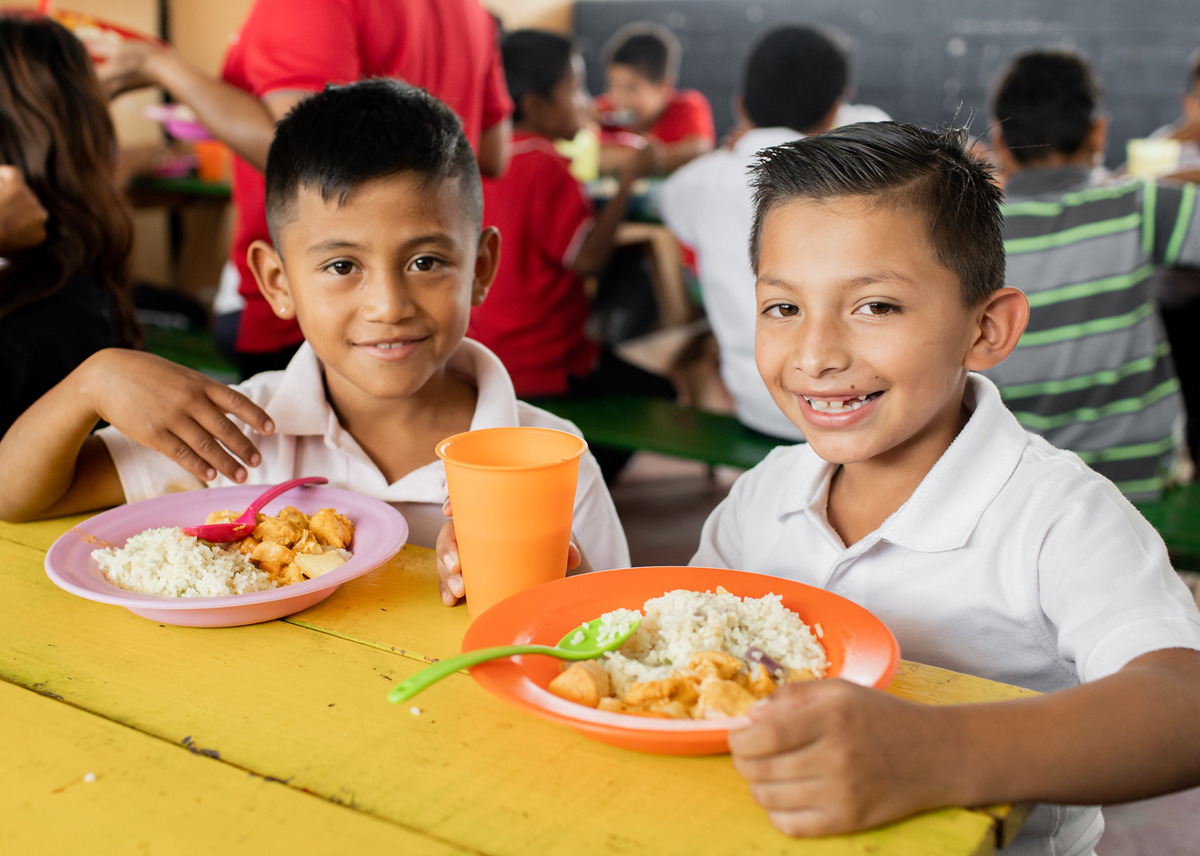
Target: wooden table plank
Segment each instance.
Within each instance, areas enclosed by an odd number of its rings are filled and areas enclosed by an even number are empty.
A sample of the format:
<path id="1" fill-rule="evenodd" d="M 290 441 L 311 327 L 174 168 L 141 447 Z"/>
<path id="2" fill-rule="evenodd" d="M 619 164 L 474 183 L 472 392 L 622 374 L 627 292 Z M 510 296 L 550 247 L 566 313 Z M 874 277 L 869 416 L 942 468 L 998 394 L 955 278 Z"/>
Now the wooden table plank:
<path id="1" fill-rule="evenodd" d="M 431 838 L 194 753 L 6 682 L 0 682 L 0 706 L 5 724 L 0 730 L 0 791 L 9 823 L 3 824 L 4 852 L 74 854 L 153 852 L 177 854 L 255 854 L 290 851 L 310 854 L 315 842 L 337 843 L 327 852 L 453 854 L 469 852 Z"/>
<path id="2" fill-rule="evenodd" d="M 480 853 L 683 853 L 710 852 L 838 854 L 861 853 L 967 854 L 992 852 L 996 823 L 988 814 L 949 808 L 862 835 L 798 842 L 774 832 L 725 757 L 693 758 L 640 755 L 600 744 L 513 710 L 486 694 L 464 675 L 454 675 L 419 699 L 419 717 L 384 701 L 389 686 L 419 669 L 423 660 L 457 650 L 466 612 L 439 606 L 429 554 L 410 550 L 291 621 L 220 630 L 162 626 L 115 607 L 78 599 L 53 587 L 41 569 L 43 548 L 0 542 L 0 676 L 161 739 L 175 751 L 202 750 L 242 770 L 275 778 L 361 812 Z M 41 543 L 43 528 L 21 531 L 21 541 Z"/>

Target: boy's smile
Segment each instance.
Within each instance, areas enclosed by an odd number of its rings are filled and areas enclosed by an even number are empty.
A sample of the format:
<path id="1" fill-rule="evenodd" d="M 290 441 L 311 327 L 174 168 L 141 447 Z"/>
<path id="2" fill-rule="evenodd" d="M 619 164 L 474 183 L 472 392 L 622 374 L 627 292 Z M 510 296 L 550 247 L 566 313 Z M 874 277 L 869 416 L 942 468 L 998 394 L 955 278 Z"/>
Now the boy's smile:
<path id="1" fill-rule="evenodd" d="M 777 405 L 803 432 L 821 458 L 844 466 L 888 464 L 891 469 L 924 474 L 951 443 L 966 419 L 962 403 L 968 355 L 978 337 L 981 312 L 964 307 L 958 276 L 933 257 L 924 216 L 909 208 L 898 208 L 854 198 L 841 198 L 825 201 L 802 199 L 782 203 L 769 211 L 763 226 L 756 292 L 759 312 L 756 333 L 756 361 Z"/>
<path id="2" fill-rule="evenodd" d="M 492 279 L 497 240 L 492 229 L 481 236 L 462 199 L 458 181 L 426 182 L 423 174 L 403 173 L 359 184 L 345 200 L 323 200 L 317 190 L 302 186 L 297 193 L 294 216 L 280 231 L 281 266 L 273 277 L 267 264 L 265 292 L 275 307 L 294 312 L 306 337 L 324 366 L 329 398 L 345 421 L 346 411 L 371 412 L 385 399 L 438 397 L 446 380 L 445 364 L 464 336 L 471 307 L 481 301 Z"/>

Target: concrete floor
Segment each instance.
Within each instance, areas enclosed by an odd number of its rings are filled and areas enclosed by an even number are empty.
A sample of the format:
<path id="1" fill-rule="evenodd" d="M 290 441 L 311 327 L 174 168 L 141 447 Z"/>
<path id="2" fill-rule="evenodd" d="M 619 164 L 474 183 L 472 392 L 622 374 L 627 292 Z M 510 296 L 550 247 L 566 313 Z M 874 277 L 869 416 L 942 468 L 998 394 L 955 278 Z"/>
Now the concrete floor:
<path id="1" fill-rule="evenodd" d="M 705 465 L 644 453 L 636 454 L 613 488 L 612 494 L 627 534 L 634 566 L 686 564 L 695 549 L 705 517 L 724 497 L 739 471 L 719 467 L 712 473 Z M 1200 856 L 1200 788 L 1170 796 L 1105 808 L 1106 832 L 1095 852 L 1100 856 Z M 1200 603 L 1200 588 L 1195 577 L 1191 579 Z"/>

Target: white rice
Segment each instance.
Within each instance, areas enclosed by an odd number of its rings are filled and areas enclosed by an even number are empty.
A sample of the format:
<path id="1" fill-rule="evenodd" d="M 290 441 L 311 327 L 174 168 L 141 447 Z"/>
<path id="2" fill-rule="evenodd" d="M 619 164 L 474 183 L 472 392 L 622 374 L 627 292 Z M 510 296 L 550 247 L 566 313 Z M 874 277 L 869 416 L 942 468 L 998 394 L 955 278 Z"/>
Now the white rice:
<path id="1" fill-rule="evenodd" d="M 239 551 L 207 543 L 183 533 L 177 526 L 147 530 L 129 538 L 124 547 L 94 550 L 92 555 L 110 583 L 126 590 L 155 596 L 192 598 L 248 593 L 274 588 L 276 584 L 267 573 L 257 568 Z"/>
<path id="2" fill-rule="evenodd" d="M 745 660 L 748 648 L 757 647 L 784 667 L 809 670 L 818 676 L 824 676 L 827 665 L 826 654 L 810 628 L 802 622 L 797 614 L 783 606 L 779 595 L 769 594 L 759 598 L 740 598 L 733 594 L 676 590 L 644 602 L 645 617 L 640 627 L 620 649 L 606 655 L 605 663 L 617 695 L 624 695 L 630 685 L 636 682 L 665 679 L 674 668 L 685 666 L 692 654 L 702 651 L 721 651 Z M 618 610 L 603 616 L 606 625 L 625 626 L 636 611 Z"/>

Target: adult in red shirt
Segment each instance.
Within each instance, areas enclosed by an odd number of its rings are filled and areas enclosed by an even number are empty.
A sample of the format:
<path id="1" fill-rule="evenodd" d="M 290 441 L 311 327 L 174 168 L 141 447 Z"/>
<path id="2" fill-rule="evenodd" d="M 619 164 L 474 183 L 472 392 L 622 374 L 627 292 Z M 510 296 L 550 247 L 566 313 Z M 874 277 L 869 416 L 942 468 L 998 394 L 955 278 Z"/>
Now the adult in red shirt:
<path id="1" fill-rule="evenodd" d="M 300 100 L 332 83 L 344 83 L 372 76 L 398 77 L 423 88 L 445 101 L 460 116 L 484 174 L 499 175 L 507 165 L 511 128 L 508 118 L 511 111 L 500 62 L 495 21 L 476 0 L 256 0 L 240 32 L 231 41 L 221 80 L 212 79 L 185 64 L 172 49 L 128 42 L 101 67 L 113 93 L 149 83 L 163 86 L 174 99 L 189 106 L 214 137 L 228 144 L 234 153 L 233 198 L 237 218 L 231 256 L 240 276 L 239 292 L 245 300 L 236 345 L 239 368 L 246 377 L 264 369 L 282 368 L 303 339 L 293 317 L 276 317 L 259 292 L 245 261 L 246 248 L 256 239 L 268 239 L 264 209 L 264 167 L 275 124 Z"/>

